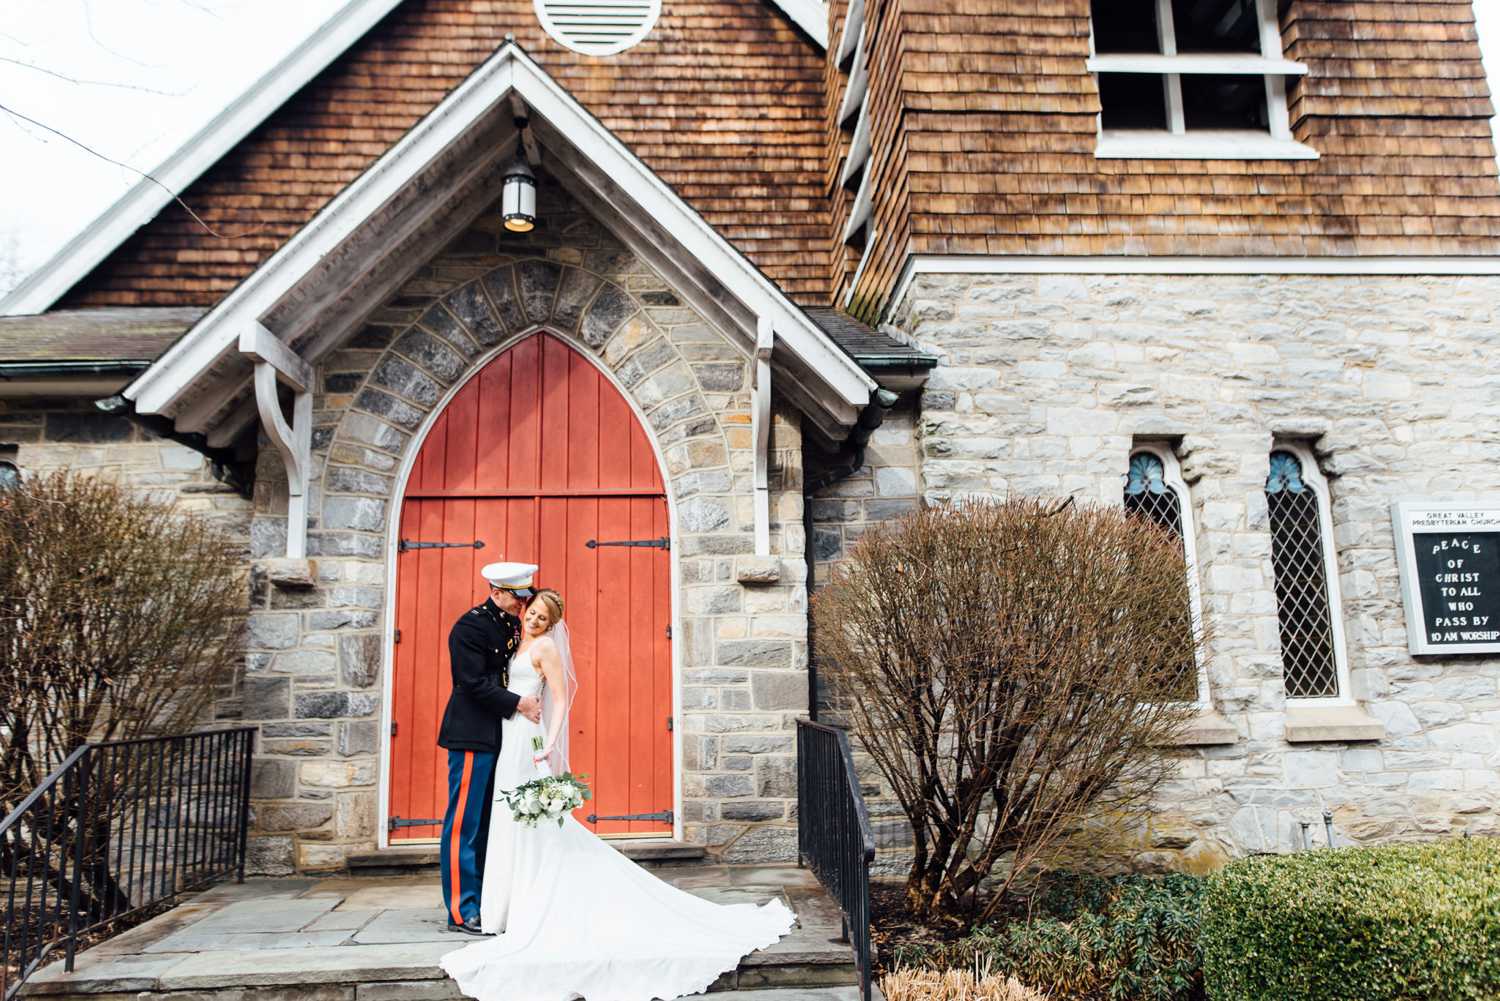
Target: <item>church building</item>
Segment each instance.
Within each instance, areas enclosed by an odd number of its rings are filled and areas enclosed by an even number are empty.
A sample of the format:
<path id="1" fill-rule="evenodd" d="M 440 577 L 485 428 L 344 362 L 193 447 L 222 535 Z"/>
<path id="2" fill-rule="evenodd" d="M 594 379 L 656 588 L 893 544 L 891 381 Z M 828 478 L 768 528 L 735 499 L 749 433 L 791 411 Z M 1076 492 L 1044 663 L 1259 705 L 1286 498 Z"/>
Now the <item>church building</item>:
<path id="1" fill-rule="evenodd" d="M 399 864 L 432 851 L 446 799 L 445 759 L 434 742 L 448 688 L 447 629 L 486 592 L 478 567 L 497 560 L 531 561 L 564 596 L 581 680 L 572 761 L 594 784 L 590 826 L 641 851 L 704 853 L 732 862 L 787 861 L 797 854 L 795 724 L 823 699 L 809 634 L 808 599 L 869 526 L 941 499 L 1036 494 L 1125 506 L 1182 538 L 1193 606 L 1213 624 L 1170 780 L 1134 853 L 1140 866 L 1201 870 L 1245 853 L 1294 850 L 1327 810 L 1342 843 L 1500 831 L 1500 184 L 1470 0 L 1384 4 L 1257 0 L 352 0 L 154 172 L 182 201 L 143 181 L 0 302 L 0 471 L 11 484 L 62 466 L 114 475 L 222 523 L 243 540 L 251 585 L 243 668 L 215 715 L 256 726 L 251 867 L 266 874 Z"/>

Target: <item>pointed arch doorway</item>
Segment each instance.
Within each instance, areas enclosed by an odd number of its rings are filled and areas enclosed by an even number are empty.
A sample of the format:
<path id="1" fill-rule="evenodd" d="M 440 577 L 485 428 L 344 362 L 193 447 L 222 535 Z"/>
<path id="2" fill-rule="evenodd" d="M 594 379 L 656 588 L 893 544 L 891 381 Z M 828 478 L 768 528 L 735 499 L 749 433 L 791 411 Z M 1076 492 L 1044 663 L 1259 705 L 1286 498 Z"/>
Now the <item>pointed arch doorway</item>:
<path id="1" fill-rule="evenodd" d="M 580 686 L 571 721 L 571 767 L 588 775 L 595 796 L 576 815 L 603 836 L 672 836 L 675 785 L 672 698 L 670 529 L 664 480 L 650 441 L 626 398 L 593 362 L 556 335 L 538 331 L 501 352 L 465 382 L 432 422 L 414 459 L 401 500 L 397 546 L 386 808 L 387 841 L 393 845 L 435 841 L 446 800 L 446 757 L 435 741 L 451 682 L 446 636 L 454 620 L 486 597 L 479 567 L 501 559 L 537 563 L 539 586 L 554 587 L 564 595 Z"/>

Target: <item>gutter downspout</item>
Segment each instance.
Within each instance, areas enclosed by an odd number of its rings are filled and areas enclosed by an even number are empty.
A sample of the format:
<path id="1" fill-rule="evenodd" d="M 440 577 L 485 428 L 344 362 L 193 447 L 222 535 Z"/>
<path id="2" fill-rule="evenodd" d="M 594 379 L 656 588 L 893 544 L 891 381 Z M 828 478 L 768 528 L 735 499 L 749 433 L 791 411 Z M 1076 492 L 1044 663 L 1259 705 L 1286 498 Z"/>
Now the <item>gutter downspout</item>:
<path id="1" fill-rule="evenodd" d="M 804 555 L 806 563 L 806 588 L 809 600 L 809 611 L 806 641 L 808 664 L 808 717 L 815 722 L 818 718 L 818 679 L 811 614 L 811 601 L 816 563 L 814 543 L 813 493 L 849 477 L 863 467 L 866 447 L 872 434 L 883 422 L 886 415 L 899 399 L 897 394 L 883 388 L 877 388 L 869 403 L 862 411 L 855 427 L 840 448 L 834 465 L 815 480 L 804 480 L 803 497 Z"/>

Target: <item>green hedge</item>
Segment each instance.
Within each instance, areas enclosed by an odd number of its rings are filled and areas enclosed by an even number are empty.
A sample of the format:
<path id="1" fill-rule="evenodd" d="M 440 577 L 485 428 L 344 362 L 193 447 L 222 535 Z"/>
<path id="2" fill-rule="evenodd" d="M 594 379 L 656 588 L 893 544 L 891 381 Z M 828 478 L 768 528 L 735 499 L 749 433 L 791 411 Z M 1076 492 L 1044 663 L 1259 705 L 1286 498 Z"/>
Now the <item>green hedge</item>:
<path id="1" fill-rule="evenodd" d="M 1207 994 L 1211 1001 L 1471 1001 L 1500 998 L 1500 839 L 1467 839 L 1254 858 L 1235 862 L 1210 879 L 1204 906 L 1202 946 Z"/>

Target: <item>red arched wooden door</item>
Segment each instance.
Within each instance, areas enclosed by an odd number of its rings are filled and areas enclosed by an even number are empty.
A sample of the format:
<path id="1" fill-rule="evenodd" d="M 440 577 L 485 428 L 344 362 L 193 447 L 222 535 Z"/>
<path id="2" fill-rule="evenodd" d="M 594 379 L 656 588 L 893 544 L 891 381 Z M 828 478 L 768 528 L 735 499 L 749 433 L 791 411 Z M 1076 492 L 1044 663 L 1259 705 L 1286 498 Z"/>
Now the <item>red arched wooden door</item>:
<path id="1" fill-rule="evenodd" d="M 670 534 L 663 480 L 649 441 L 625 399 L 592 363 L 555 336 L 536 333 L 501 353 L 465 384 L 441 413 L 421 446 L 402 499 L 398 556 L 388 816 L 391 843 L 435 840 L 446 803 L 446 755 L 435 742 L 451 683 L 446 637 L 454 620 L 486 596 L 478 571 L 483 564 L 504 559 L 538 563 L 538 585 L 557 588 L 564 596 L 580 686 L 571 719 L 571 766 L 587 775 L 595 796 L 577 816 L 665 814 L 673 809 L 670 557 L 662 546 L 589 546 L 590 542 L 665 539 Z M 603 835 L 671 835 L 670 820 L 600 821 L 593 828 Z M 460 548 L 411 544 L 460 543 Z"/>

